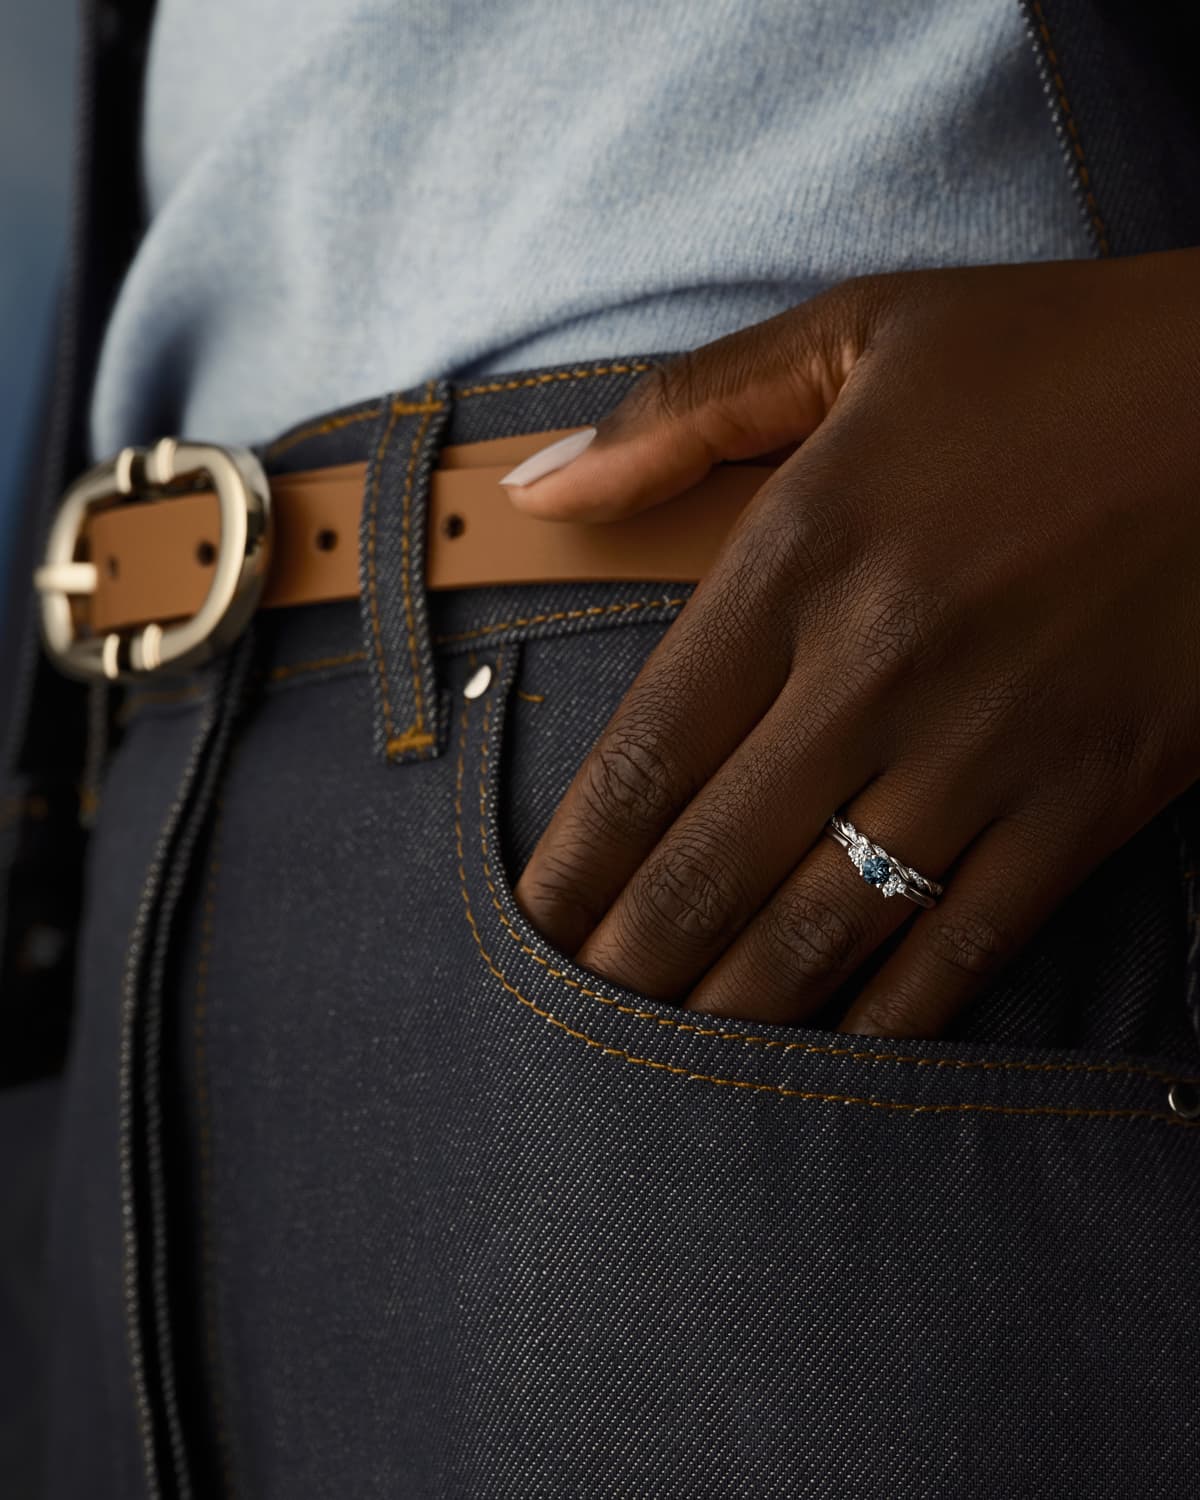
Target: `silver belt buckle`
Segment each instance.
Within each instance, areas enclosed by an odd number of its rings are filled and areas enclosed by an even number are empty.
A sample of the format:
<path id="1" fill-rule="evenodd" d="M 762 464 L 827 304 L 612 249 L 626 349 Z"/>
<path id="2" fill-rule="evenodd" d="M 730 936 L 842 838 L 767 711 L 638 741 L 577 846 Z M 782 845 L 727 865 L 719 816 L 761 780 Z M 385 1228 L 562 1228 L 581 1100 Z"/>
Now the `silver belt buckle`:
<path id="1" fill-rule="evenodd" d="M 132 680 L 165 668 L 184 670 L 207 661 L 239 636 L 260 600 L 269 561 L 272 529 L 269 484 L 258 458 L 247 449 L 184 441 L 167 436 L 148 448 L 129 447 L 81 475 L 66 491 L 49 534 L 45 560 L 33 575 L 40 596 L 42 636 L 47 652 L 61 670 L 81 679 Z M 98 577 L 95 562 L 77 557 L 82 527 L 90 514 L 125 502 L 170 496 L 212 487 L 219 503 L 220 529 L 210 588 L 202 605 L 190 619 L 164 626 L 152 622 L 130 632 L 81 637 L 76 634 L 70 599 L 95 593 Z"/>

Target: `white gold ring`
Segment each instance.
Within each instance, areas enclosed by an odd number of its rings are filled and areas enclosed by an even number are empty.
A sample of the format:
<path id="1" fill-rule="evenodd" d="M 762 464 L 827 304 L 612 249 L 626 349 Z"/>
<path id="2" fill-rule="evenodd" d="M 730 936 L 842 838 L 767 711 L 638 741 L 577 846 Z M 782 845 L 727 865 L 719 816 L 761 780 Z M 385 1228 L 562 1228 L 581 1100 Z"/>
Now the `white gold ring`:
<path id="1" fill-rule="evenodd" d="M 827 830 L 847 851 L 852 862 L 866 882 L 880 890 L 884 896 L 902 895 L 922 908 L 932 908 L 944 890 L 943 886 L 905 865 L 858 831 L 848 819 L 836 815 L 828 821 Z"/>

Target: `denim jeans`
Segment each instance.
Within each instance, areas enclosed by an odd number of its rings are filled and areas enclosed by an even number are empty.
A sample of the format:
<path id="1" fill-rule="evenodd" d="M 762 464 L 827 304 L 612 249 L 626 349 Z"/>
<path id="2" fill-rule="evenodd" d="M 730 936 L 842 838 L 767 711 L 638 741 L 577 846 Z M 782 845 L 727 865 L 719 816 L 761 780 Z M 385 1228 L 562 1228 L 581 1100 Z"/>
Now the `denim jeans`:
<path id="1" fill-rule="evenodd" d="M 50 1489 L 53 1500 L 139 1496 L 570 1497 L 1172 1497 L 1193 1491 L 1200 1462 L 1200 1124 L 1168 1103 L 1172 1082 L 1200 1083 L 1192 1001 L 1193 817 L 1182 798 L 1103 864 L 942 1038 L 894 1041 L 835 1033 L 836 1006 L 798 1027 L 701 1017 L 599 977 L 550 945 L 513 902 L 514 880 L 587 751 L 690 595 L 693 585 L 571 582 L 428 591 L 423 568 L 428 479 L 441 445 L 594 421 L 635 381 L 649 354 L 425 385 L 326 415 L 259 449 L 270 473 L 366 458 L 360 601 L 261 613 L 224 658 L 186 677 L 132 689 L 121 702 L 89 853 L 86 919 L 53 1210 Z M 493 675 L 479 698 L 462 689 L 482 662 Z"/>

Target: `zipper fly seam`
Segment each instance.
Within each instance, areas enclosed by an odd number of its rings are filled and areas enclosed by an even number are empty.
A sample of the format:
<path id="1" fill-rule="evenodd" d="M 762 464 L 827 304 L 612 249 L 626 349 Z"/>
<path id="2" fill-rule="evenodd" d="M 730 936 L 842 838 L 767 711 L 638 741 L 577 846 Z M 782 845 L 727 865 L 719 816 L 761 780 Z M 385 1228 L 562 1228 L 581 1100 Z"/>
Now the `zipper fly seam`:
<path id="1" fill-rule="evenodd" d="M 154 945 L 145 993 L 145 1143 L 151 1238 L 150 1272 L 151 1310 L 156 1336 L 162 1400 L 180 1500 L 190 1500 L 192 1490 L 177 1394 L 168 1272 L 168 1229 L 163 1145 L 162 1052 L 164 985 L 175 919 L 199 836 L 208 817 L 254 651 L 250 637 L 243 636 L 230 652 L 213 692 L 217 708 L 209 741 L 197 768 L 196 783 L 171 848 L 155 926 Z"/>
<path id="2" fill-rule="evenodd" d="M 150 1313 L 175 1486 L 179 1500 L 191 1500 L 191 1487 L 174 1375 L 167 1268 L 165 1183 L 162 1140 L 161 1053 L 163 986 L 173 917 L 185 883 L 188 863 L 219 773 L 253 655 L 252 637 L 247 635 L 234 647 L 212 688 L 144 881 L 127 953 L 122 996 L 118 1110 L 125 1326 L 149 1497 L 163 1500 L 164 1489 L 156 1451 L 153 1408 L 148 1384 L 139 1281 L 141 1274 L 135 1159 L 136 1111 L 135 1076 L 139 1021 L 144 1025 L 143 1134 L 148 1194 L 151 1286 Z"/>
<path id="3" fill-rule="evenodd" d="M 138 1291 L 139 1257 L 134 1158 L 134 1063 L 141 977 L 155 907 L 159 900 L 169 850 L 218 716 L 218 699 L 213 692 L 193 741 L 181 781 L 160 833 L 154 856 L 146 873 L 127 951 L 122 991 L 118 1089 L 118 1145 L 122 1234 L 122 1279 L 126 1338 L 148 1490 L 151 1500 L 161 1500 L 163 1492 L 155 1451 L 154 1426 L 147 1380 Z"/>

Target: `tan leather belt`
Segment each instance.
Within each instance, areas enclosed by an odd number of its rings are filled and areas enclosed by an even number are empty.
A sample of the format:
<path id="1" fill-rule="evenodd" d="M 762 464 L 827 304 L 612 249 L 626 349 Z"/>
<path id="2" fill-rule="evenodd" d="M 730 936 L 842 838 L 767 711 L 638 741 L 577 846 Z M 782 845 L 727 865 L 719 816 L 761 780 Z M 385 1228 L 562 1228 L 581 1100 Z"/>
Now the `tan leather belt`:
<path id="1" fill-rule="evenodd" d="M 555 580 L 696 581 L 705 573 L 738 513 L 774 469 L 760 465 L 721 465 L 682 496 L 629 518 L 605 523 L 548 521 L 527 515 L 514 506 L 497 480 L 520 460 L 573 429 L 563 429 L 443 448 L 432 476 L 427 525 L 426 584 L 431 589 Z M 195 614 L 206 594 L 219 525 L 216 497 L 210 490 L 116 508 L 95 515 L 83 532 L 99 572 L 87 622 L 96 633 Z M 274 528 L 272 558 L 261 604 L 271 607 L 350 599 L 359 595 L 359 539 L 366 464 L 353 463 L 273 477 L 270 483 Z"/>
<path id="2" fill-rule="evenodd" d="M 430 484 L 425 579 L 430 590 L 560 580 L 699 581 L 746 503 L 774 471 L 774 462 L 718 464 L 705 479 L 670 501 L 617 521 L 592 523 L 542 520 L 516 509 L 498 479 L 522 459 L 576 427 L 442 447 Z M 38 586 L 60 599 L 71 594 L 72 626 L 58 622 L 57 639 L 108 638 L 113 654 L 103 670 L 117 676 L 118 634 L 195 616 L 208 597 L 222 538 L 222 511 L 215 487 L 109 505 L 85 501 L 76 508 L 79 546 L 69 559 L 69 524 Z M 351 463 L 272 477 L 269 482 L 272 536 L 259 605 L 274 607 L 353 599 L 360 592 L 359 541 L 367 464 Z M 138 495 L 130 460 L 124 454 L 105 469 L 126 495 Z M 153 641 L 144 654 L 153 667 Z M 86 670 L 101 671 L 92 658 Z"/>

